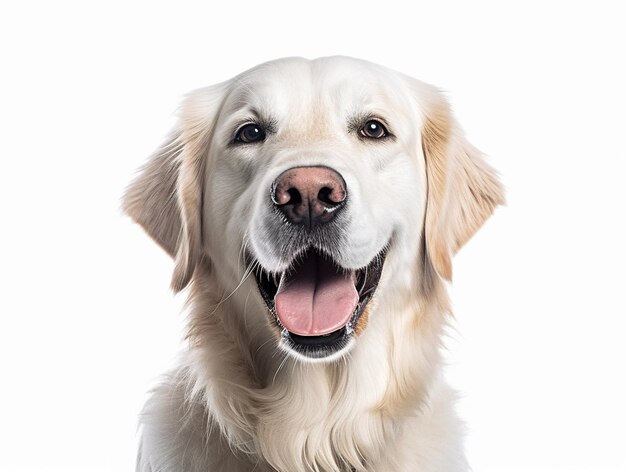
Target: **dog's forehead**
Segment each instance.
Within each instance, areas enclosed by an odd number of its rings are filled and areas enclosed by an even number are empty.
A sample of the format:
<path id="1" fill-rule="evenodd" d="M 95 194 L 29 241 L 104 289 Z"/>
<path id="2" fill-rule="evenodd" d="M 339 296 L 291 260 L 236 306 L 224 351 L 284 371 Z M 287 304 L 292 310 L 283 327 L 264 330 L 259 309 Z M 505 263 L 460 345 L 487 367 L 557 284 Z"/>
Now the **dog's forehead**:
<path id="1" fill-rule="evenodd" d="M 397 105 L 404 101 L 404 84 L 394 72 L 381 66 L 356 59 L 340 57 L 331 57 L 312 60 L 293 58 L 279 60 L 263 64 L 241 74 L 233 80 L 229 107 L 233 110 L 244 108 L 279 115 L 295 115 L 299 107 L 302 112 L 316 110 L 324 114 L 359 112 L 365 108 L 382 108 Z"/>

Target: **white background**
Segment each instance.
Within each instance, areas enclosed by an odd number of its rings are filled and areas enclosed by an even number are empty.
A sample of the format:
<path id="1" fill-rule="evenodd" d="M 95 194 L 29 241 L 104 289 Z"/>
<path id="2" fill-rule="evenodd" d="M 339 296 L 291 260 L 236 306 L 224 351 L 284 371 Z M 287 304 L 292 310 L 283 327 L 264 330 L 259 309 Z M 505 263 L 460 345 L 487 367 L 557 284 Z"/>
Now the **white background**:
<path id="1" fill-rule="evenodd" d="M 216 2 L 163 4 L 159 2 L 4 2 L 0 8 L 0 160 L 0 324 L 0 470 L 119 471 L 134 469 L 137 416 L 148 390 L 175 359 L 183 330 L 182 298 L 168 292 L 172 262 L 144 233 L 119 212 L 120 197 L 135 171 L 168 132 L 180 96 L 191 89 L 222 81 L 262 61 L 284 56 L 352 55 L 380 63 L 443 87 L 471 141 L 486 152 L 506 183 L 509 201 L 456 257 L 452 297 L 458 322 L 449 339 L 450 381 L 463 393 L 458 409 L 468 423 L 467 451 L 477 472 L 540 471 L 626 471 L 626 414 L 625 191 L 626 30 L 623 10 L 606 2 L 452 2 L 338 1 L 330 2 Z"/>

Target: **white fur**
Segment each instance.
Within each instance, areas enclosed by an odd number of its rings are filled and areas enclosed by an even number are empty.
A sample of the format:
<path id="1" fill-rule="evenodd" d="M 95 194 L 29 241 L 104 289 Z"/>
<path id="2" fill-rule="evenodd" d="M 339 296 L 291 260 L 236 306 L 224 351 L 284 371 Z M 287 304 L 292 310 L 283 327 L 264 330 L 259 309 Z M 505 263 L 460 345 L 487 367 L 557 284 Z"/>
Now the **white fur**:
<path id="1" fill-rule="evenodd" d="M 153 157 L 126 195 L 126 210 L 176 259 L 175 290 L 190 284 L 189 346 L 176 369 L 155 390 L 142 415 L 142 434 L 137 471 L 279 471 L 458 472 L 467 470 L 461 443 L 462 430 L 453 410 L 454 396 L 441 377 L 440 341 L 449 310 L 443 279 L 448 274 L 447 260 L 478 227 L 502 199 L 499 184 L 476 150 L 467 144 L 436 89 L 374 64 L 337 56 L 313 61 L 291 58 L 264 64 L 224 83 L 191 93 L 182 105 L 180 122 L 167 145 Z M 346 224 L 336 241 L 336 259 L 344 268 L 364 268 L 388 242 L 390 246 L 377 294 L 368 308 L 369 324 L 350 347 L 335 357 L 314 363 L 280 348 L 278 335 L 242 255 L 247 251 L 268 271 L 283 271 L 288 264 L 271 235 L 268 188 L 282 171 L 298 165 L 322 165 L 332 167 L 344 176 L 350 197 Z M 230 146 L 237 124 L 270 115 L 277 130 L 261 145 Z M 365 142 L 348 129 L 351 118 L 371 114 L 385 119 L 395 139 L 382 142 Z"/>

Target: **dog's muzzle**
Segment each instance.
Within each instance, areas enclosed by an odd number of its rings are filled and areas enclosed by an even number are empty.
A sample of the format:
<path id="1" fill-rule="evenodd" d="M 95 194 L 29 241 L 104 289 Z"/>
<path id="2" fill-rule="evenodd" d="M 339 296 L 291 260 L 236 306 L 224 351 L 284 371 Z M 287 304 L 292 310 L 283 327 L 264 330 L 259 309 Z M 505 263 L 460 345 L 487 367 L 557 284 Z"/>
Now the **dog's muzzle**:
<path id="1" fill-rule="evenodd" d="M 332 255 L 337 248 L 337 225 L 341 225 L 341 218 L 336 218 L 345 208 L 348 197 L 348 190 L 344 179 L 336 170 L 326 167 L 314 166 L 292 168 L 280 174 L 273 183 L 270 191 L 271 203 L 285 224 L 278 228 L 276 242 L 288 253 L 289 267 L 280 273 L 273 273 L 262 270 L 256 273 L 259 290 L 281 332 L 285 347 L 307 358 L 318 359 L 328 357 L 341 351 L 349 345 L 355 333 L 360 331 L 359 321 L 378 284 L 386 252 L 385 248 L 363 268 L 356 270 L 347 269 L 340 266 Z"/>

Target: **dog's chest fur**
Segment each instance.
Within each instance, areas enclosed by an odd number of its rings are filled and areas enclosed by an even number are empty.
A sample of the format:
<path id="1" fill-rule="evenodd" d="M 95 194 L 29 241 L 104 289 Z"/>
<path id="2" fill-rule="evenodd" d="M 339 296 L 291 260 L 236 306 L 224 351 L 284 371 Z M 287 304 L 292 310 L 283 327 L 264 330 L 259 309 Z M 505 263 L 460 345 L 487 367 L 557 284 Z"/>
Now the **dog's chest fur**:
<path id="1" fill-rule="evenodd" d="M 160 460 L 138 470 L 233 471 L 385 471 L 458 470 L 464 458 L 440 452 L 456 450 L 458 424 L 452 412 L 453 396 L 447 387 L 430 374 L 439 360 L 437 345 L 427 342 L 425 336 L 418 345 L 419 329 L 406 334 L 391 346 L 385 341 L 392 333 L 371 340 L 370 346 L 366 338 L 350 357 L 337 364 L 299 364 L 259 348 L 254 359 L 241 347 L 256 344 L 249 339 L 241 345 L 234 344 L 228 331 L 242 328 L 218 313 L 207 319 L 202 303 L 197 303 L 191 319 L 197 319 L 196 341 L 178 369 L 156 391 L 144 411 L 141 455 Z M 396 320 L 412 326 L 416 314 L 396 313 Z M 450 468 L 431 468 L 427 465 L 433 461 L 450 462 Z M 371 333 L 386 333 L 382 326 Z M 401 363 L 392 368 L 394 357 Z M 430 326 L 430 330 L 440 330 L 442 326 Z M 174 464 L 184 464 L 183 469 L 175 468 Z M 409 348 L 410 354 L 397 352 Z"/>

